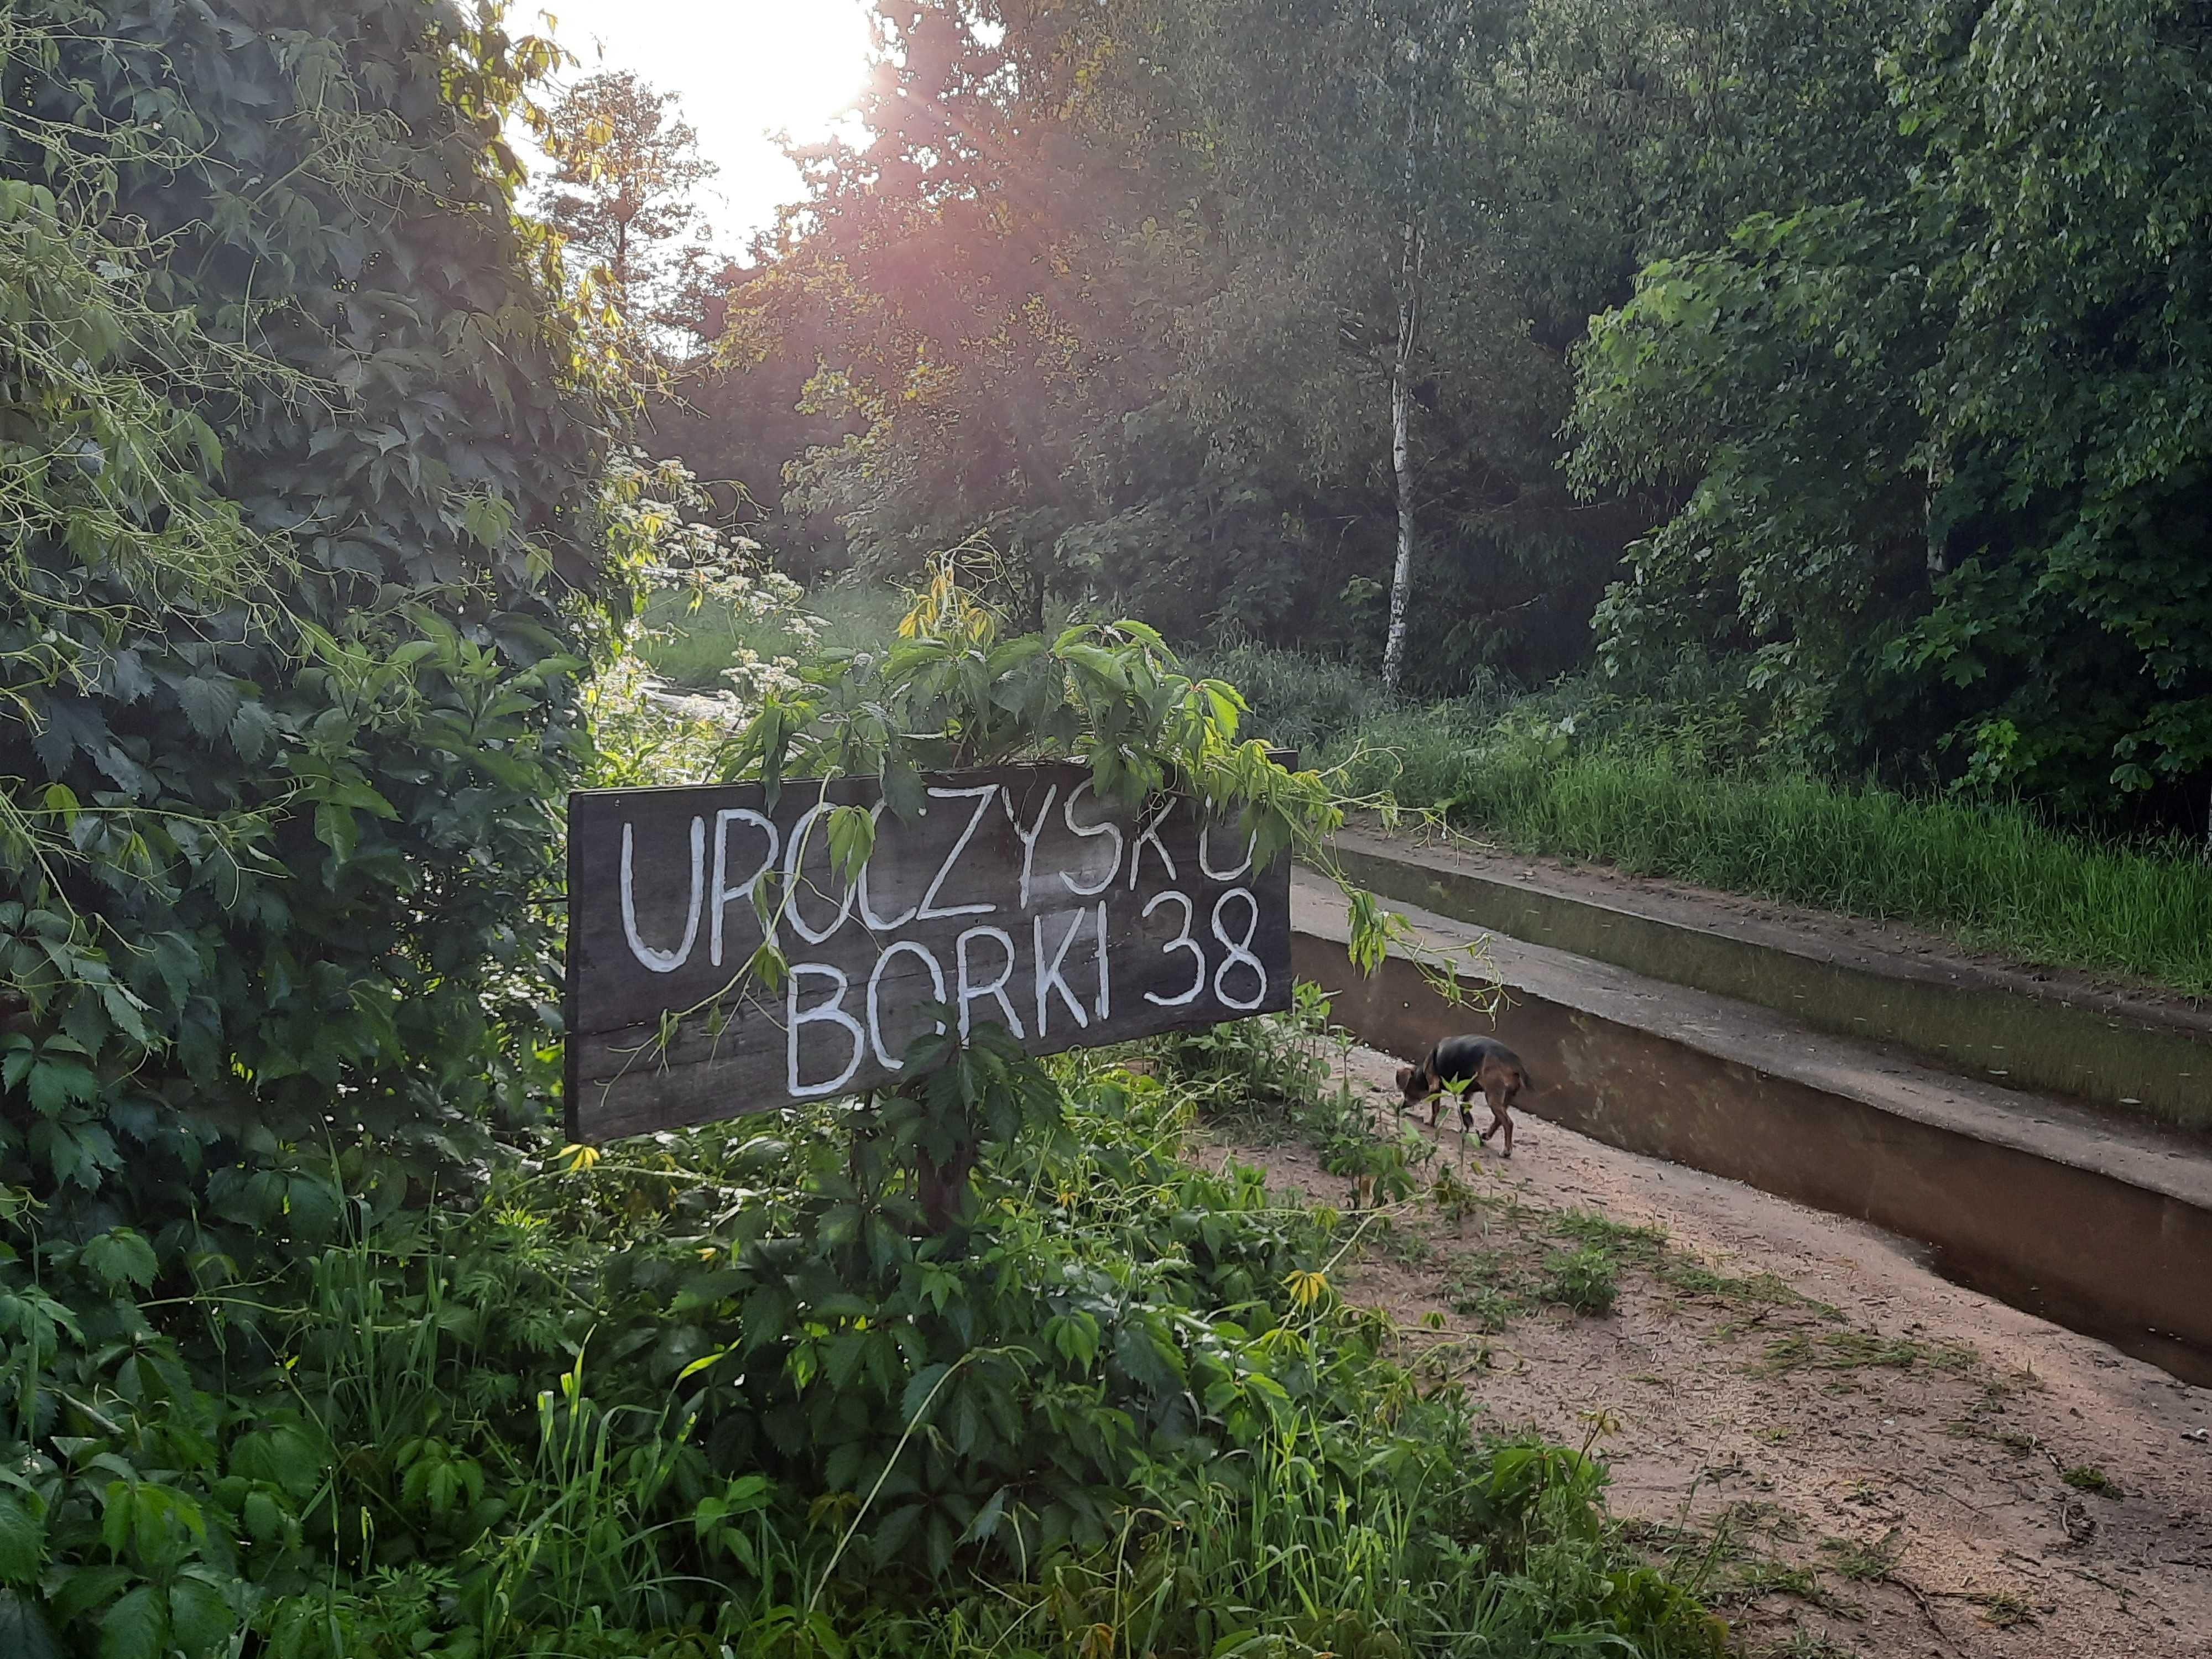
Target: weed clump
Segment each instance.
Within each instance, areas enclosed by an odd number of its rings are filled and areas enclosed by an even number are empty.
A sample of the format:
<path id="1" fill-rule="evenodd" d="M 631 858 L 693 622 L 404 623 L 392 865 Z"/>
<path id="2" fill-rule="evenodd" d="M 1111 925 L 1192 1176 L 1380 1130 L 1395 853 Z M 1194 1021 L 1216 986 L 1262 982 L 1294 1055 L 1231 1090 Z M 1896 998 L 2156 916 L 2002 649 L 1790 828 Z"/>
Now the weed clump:
<path id="1" fill-rule="evenodd" d="M 2124 1494 L 2121 1486 L 2100 1468 L 2093 1465 L 2076 1465 L 2064 1469 L 2061 1477 L 2066 1485 L 2075 1489 L 2115 1500 L 2121 1498 Z"/>

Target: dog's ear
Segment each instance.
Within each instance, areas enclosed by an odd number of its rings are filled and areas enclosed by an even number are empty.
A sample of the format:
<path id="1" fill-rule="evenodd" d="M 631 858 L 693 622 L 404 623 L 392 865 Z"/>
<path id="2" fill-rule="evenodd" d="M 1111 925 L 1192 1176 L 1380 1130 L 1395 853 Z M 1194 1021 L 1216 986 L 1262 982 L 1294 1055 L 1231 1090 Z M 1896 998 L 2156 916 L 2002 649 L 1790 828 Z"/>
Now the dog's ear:
<path id="1" fill-rule="evenodd" d="M 1401 1093 L 1411 1093 L 1416 1074 L 1413 1067 L 1401 1066 L 1395 1073 L 1396 1084 Z"/>

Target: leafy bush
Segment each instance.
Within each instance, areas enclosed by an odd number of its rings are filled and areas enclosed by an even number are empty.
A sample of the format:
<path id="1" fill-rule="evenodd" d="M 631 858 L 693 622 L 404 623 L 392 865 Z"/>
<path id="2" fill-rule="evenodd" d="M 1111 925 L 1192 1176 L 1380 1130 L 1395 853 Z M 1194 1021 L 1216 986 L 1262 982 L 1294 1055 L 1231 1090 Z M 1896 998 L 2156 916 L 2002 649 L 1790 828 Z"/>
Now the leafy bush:
<path id="1" fill-rule="evenodd" d="M 123 425 L 88 451 L 67 399 L 13 380 L 3 388 L 12 476 L 46 493 L 9 526 L 0 636 L 18 719 L 0 730 L 0 766 L 14 830 L 0 847 L 5 1116 L 0 1119 L 0 1183 L 37 1198 L 46 1248 L 90 1249 L 117 1223 L 136 1223 L 168 1292 L 249 1274 L 263 1237 L 328 1238 L 339 1219 L 306 1164 L 362 1135 L 419 1179 L 484 1156 L 481 1126 L 532 1061 L 505 1033 L 536 1029 L 553 964 L 557 802 L 587 743 L 575 716 L 579 653 L 605 635 L 592 595 L 602 547 L 599 474 L 616 410 L 609 391 L 584 374 L 549 249 L 514 220 L 502 121 L 550 51 L 441 4 L 374 0 L 337 15 L 295 0 L 258 0 L 218 11 L 115 0 L 45 0 L 9 12 L 0 175 L 15 252 L 51 244 L 95 248 L 94 293 L 119 296 L 73 324 L 40 313 L 33 342 L 138 390 Z M 163 527 L 193 522 L 233 532 L 234 580 L 188 580 L 159 556 Z"/>
<path id="2" fill-rule="evenodd" d="M 1073 1655 L 1109 1639 L 1131 1653 L 1404 1651 L 1449 1632 L 1477 1633 L 1507 1652 L 1550 1638 L 1656 1655 L 1717 1653 L 1716 1632 L 1690 1600 L 1625 1555 L 1598 1509 L 1602 1469 L 1575 1452 L 1475 1439 L 1457 1390 L 1428 1399 L 1378 1352 L 1381 1328 L 1338 1304 L 1321 1268 L 1338 1243 L 1321 1218 L 1273 1200 L 1251 1170 L 1206 1174 L 1176 1160 L 1191 1097 L 1091 1057 L 1059 1066 L 1059 1133 L 988 1149 L 971 1228 L 951 1240 L 925 1228 L 910 1181 L 871 1158 L 869 1108 L 852 1103 L 640 1142 L 600 1158 L 532 1143 L 501 1158 L 481 1205 L 424 1212 L 326 1176 L 318 1200 L 346 1218 L 339 1241 L 292 1249 L 266 1282 L 173 1307 L 148 1297 L 151 1252 L 119 1233 L 66 1265 L 109 1284 L 113 1297 L 80 1316 L 47 1299 L 21 1261 L 0 1265 L 0 1317 L 10 1322 L 16 1450 L 0 1495 L 0 1617 L 105 1654 L 210 1653 L 251 1629 L 287 1656 L 634 1655 L 938 1653 L 995 1644 Z"/>
<path id="3" fill-rule="evenodd" d="M 678 688 L 700 692 L 724 690 L 754 661 L 794 663 L 815 650 L 863 650 L 893 638 L 905 605 L 902 596 L 886 588 L 847 585 L 829 586 L 806 597 L 802 604 L 768 615 L 732 596 L 678 580 L 651 593 L 641 612 L 644 631 L 636 648 L 638 656 L 652 671 Z"/>

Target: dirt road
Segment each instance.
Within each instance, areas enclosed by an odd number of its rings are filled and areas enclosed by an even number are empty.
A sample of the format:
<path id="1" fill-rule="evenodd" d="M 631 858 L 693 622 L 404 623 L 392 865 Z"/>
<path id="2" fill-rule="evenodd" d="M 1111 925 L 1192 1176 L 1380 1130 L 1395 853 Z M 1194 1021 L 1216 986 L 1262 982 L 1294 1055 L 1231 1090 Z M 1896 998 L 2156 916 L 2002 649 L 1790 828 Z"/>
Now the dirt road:
<path id="1" fill-rule="evenodd" d="M 1461 1185 L 1393 1209 L 1338 1274 L 1346 1296 L 1393 1313 L 1412 1354 L 1440 1374 L 1461 1377 L 1499 1428 L 1532 1426 L 1574 1443 L 1595 1434 L 1613 1471 L 1613 1504 L 1656 1553 L 1672 1553 L 1735 1625 L 1747 1656 L 2002 1656 L 2004 1659 L 2212 1659 L 2212 1391 L 2194 1389 L 2101 1345 L 1947 1283 L 1897 1238 L 1707 1175 L 1620 1152 L 1522 1114 L 1512 1162 L 1445 1130 L 1423 1181 L 1449 1169 Z M 1267 1167 L 1276 1183 L 1341 1206 L 1350 1194 L 1304 1145 L 1217 1137 L 1206 1152 Z M 1388 1057 L 1354 1049 L 1346 1073 L 1389 1128 Z"/>

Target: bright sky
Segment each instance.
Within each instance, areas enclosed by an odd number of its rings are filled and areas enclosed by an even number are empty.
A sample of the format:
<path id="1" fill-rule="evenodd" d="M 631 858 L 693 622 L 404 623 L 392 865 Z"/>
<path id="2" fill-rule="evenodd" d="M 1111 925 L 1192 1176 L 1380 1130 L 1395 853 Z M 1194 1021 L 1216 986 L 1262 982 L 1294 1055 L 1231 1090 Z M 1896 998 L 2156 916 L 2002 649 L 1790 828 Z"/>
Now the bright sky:
<path id="1" fill-rule="evenodd" d="M 824 137 L 859 90 L 871 44 L 865 0 L 538 0 L 556 22 L 556 35 L 580 62 L 567 74 L 580 76 L 601 69 L 632 70 L 660 90 L 675 92 L 706 155 L 721 168 L 707 204 L 718 245 L 735 254 L 756 230 L 772 225 L 777 208 L 799 196 L 799 175 L 767 134 L 782 128 L 800 142 Z M 511 14 L 514 26 L 526 25 L 536 15 L 527 0 Z"/>

